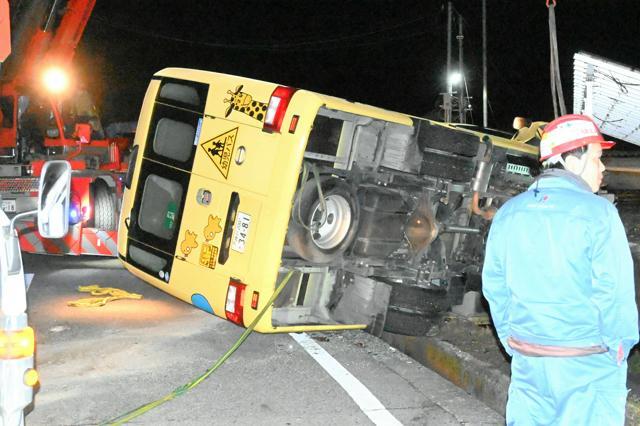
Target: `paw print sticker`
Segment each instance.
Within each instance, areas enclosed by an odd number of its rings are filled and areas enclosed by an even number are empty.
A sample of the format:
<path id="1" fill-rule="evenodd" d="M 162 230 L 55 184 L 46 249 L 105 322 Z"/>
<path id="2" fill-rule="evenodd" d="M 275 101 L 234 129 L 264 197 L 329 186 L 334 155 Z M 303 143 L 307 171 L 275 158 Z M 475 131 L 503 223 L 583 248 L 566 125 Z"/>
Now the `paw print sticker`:
<path id="1" fill-rule="evenodd" d="M 213 240 L 218 233 L 222 232 L 222 228 L 220 225 L 221 220 L 218 216 L 208 215 L 208 223 L 204 230 L 204 237 L 206 241 Z"/>
<path id="2" fill-rule="evenodd" d="M 193 232 L 186 230 L 184 239 L 180 245 L 180 250 L 186 258 L 192 251 L 194 249 L 199 246 L 196 240 L 197 235 Z"/>

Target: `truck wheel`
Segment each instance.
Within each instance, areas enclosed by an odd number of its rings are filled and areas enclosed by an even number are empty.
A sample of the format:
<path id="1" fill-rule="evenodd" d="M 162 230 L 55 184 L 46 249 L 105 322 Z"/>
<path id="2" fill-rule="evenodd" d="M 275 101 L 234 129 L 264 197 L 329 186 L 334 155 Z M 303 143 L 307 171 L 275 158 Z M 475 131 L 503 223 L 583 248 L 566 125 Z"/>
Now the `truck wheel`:
<path id="1" fill-rule="evenodd" d="M 94 203 L 93 207 L 94 211 L 94 227 L 101 230 L 115 230 L 117 225 L 116 210 L 116 202 L 114 194 L 111 192 L 107 183 L 100 179 L 97 179 L 93 185 Z"/>
<path id="2" fill-rule="evenodd" d="M 359 217 L 359 207 L 355 195 L 350 186 L 340 179 L 331 177 L 320 178 L 320 184 L 327 211 L 323 213 L 316 182 L 312 177 L 296 194 L 287 234 L 288 243 L 295 253 L 306 260 L 318 263 L 329 263 L 340 255 L 348 248 L 355 238 Z"/>

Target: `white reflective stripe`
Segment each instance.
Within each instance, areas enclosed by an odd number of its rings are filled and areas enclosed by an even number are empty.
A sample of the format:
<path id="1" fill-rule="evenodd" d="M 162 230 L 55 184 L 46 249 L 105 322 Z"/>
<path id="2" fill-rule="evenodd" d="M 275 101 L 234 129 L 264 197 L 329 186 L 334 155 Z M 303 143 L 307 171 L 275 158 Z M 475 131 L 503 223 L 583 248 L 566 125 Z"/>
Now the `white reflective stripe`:
<path id="1" fill-rule="evenodd" d="M 21 223 L 16 223 L 16 227 L 18 231 L 18 235 L 22 238 L 26 240 L 36 251 L 40 252 L 44 252 L 44 247 L 42 241 L 38 237 L 36 233 L 35 228 L 27 232 L 28 228 L 33 224 Z"/>
<path id="2" fill-rule="evenodd" d="M 34 273 L 24 273 L 25 283 L 26 291 L 28 291 L 35 275 Z"/>
<path id="3" fill-rule="evenodd" d="M 98 238 L 106 245 L 108 250 L 113 254 L 111 255 L 117 256 L 117 246 L 116 242 L 110 237 L 110 235 L 105 231 L 100 230 L 96 232 Z"/>
<path id="4" fill-rule="evenodd" d="M 348 394 L 359 407 L 366 416 L 376 425 L 402 425 L 370 391 L 335 359 L 310 337 L 305 333 L 290 333 L 290 336 L 300 344 L 324 369 Z"/>

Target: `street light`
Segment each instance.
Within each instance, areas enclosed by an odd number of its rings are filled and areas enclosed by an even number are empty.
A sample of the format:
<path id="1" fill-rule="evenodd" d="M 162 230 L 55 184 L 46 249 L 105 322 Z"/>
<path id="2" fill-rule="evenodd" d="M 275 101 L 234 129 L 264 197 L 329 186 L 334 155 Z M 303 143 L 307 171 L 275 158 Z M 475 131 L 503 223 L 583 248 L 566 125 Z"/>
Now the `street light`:
<path id="1" fill-rule="evenodd" d="M 462 80 L 462 74 L 458 72 L 452 72 L 448 77 L 448 82 L 450 86 L 456 86 L 460 84 Z"/>

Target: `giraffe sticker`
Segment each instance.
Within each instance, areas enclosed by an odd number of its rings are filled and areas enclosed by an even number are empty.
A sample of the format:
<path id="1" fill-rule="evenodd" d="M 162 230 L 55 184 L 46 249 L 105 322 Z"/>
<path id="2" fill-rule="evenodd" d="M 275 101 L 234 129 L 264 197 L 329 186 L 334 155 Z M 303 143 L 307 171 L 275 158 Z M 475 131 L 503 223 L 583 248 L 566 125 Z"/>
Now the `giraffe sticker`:
<path id="1" fill-rule="evenodd" d="M 205 151 L 207 155 L 225 179 L 227 179 L 231 162 L 232 155 L 237 137 L 238 127 L 214 137 L 204 142 L 200 145 Z"/>
<path id="2" fill-rule="evenodd" d="M 221 219 L 217 216 L 209 215 L 208 218 L 208 223 L 204 230 L 204 237 L 207 242 L 214 239 L 217 233 L 222 232 L 222 228 L 220 224 Z"/>
<path id="3" fill-rule="evenodd" d="M 236 87 L 235 91 L 228 90 L 227 94 L 231 95 L 229 99 L 224 98 L 224 103 L 230 103 L 225 112 L 225 117 L 228 117 L 233 110 L 235 110 L 245 114 L 261 122 L 264 120 L 268 106 L 267 103 L 261 102 L 254 100 L 252 96 L 246 92 L 242 92 L 243 84 Z"/>
<path id="4" fill-rule="evenodd" d="M 184 239 L 180 245 L 180 250 L 186 258 L 191 252 L 194 249 L 198 246 L 196 239 L 197 235 L 193 232 L 186 230 Z"/>

